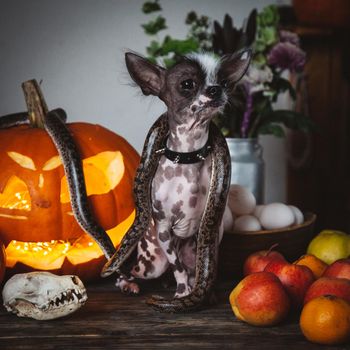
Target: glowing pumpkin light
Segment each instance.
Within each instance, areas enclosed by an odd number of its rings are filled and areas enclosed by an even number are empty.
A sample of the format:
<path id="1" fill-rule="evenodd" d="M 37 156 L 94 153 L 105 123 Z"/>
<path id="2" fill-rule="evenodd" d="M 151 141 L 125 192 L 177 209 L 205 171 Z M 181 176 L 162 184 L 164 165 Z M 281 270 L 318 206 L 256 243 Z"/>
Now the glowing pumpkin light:
<path id="1" fill-rule="evenodd" d="M 0 130 L 0 238 L 6 246 L 7 268 L 17 271 L 45 270 L 63 274 L 76 274 L 85 280 L 97 277 L 105 260 L 102 252 L 96 243 L 80 228 L 72 213 L 67 183 L 60 157 L 50 137 L 45 130 L 33 125 L 22 125 Z M 89 204 L 98 223 L 107 231 L 116 247 L 134 219 L 134 204 L 132 194 L 132 186 L 136 168 L 139 162 L 139 155 L 126 140 L 107 129 L 100 126 L 86 123 L 69 123 L 68 128 L 73 136 L 81 156 Z"/>

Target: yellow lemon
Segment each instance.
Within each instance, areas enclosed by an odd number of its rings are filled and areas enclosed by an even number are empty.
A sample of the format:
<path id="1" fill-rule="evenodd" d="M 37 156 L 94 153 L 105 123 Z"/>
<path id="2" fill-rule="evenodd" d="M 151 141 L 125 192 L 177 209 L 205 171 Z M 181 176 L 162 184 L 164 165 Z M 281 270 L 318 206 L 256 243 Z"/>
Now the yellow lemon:
<path id="1" fill-rule="evenodd" d="M 341 231 L 331 230 L 324 230 L 316 236 L 310 243 L 307 249 L 307 253 L 315 256 L 323 261 L 328 264 L 331 264 L 335 261 L 343 258 L 347 258 L 350 254 L 350 235 L 347 234 Z"/>

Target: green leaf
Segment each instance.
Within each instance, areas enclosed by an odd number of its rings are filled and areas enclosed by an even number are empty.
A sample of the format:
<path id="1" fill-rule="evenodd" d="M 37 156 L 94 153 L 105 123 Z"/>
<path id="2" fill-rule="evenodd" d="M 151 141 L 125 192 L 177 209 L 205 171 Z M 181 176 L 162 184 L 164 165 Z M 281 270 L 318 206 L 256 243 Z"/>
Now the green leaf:
<path id="1" fill-rule="evenodd" d="M 187 25 L 191 25 L 193 23 L 197 20 L 197 15 L 195 11 L 192 11 L 188 13 L 186 18 L 185 22 Z"/>
<path id="2" fill-rule="evenodd" d="M 163 61 L 166 68 L 168 69 L 175 65 L 176 61 L 174 58 L 164 58 Z"/>
<path id="3" fill-rule="evenodd" d="M 153 56 L 159 56 L 161 50 L 161 46 L 160 46 L 159 42 L 155 41 L 151 41 L 150 45 L 146 48 L 147 52 L 148 55 Z"/>
<path id="4" fill-rule="evenodd" d="M 222 133 L 224 137 L 228 137 L 230 133 L 230 130 L 227 128 L 226 127 L 222 127 L 221 129 L 221 133 Z"/>
<path id="5" fill-rule="evenodd" d="M 277 137 L 284 137 L 285 135 L 285 133 L 283 129 L 280 125 L 276 124 L 266 124 L 268 125 L 264 125 L 258 129 L 258 134 L 271 134 Z"/>
<path id="6" fill-rule="evenodd" d="M 261 28 L 258 32 L 258 40 L 262 43 L 267 47 L 272 45 L 278 41 L 278 37 L 277 30 L 276 28 L 271 26 Z"/>
<path id="7" fill-rule="evenodd" d="M 258 24 L 261 26 L 277 26 L 280 20 L 279 15 L 278 9 L 276 5 L 270 5 L 265 7 L 264 7 L 262 11 L 258 14 Z"/>
<path id="8" fill-rule="evenodd" d="M 155 57 L 149 56 L 148 55 L 147 60 L 154 64 L 157 64 L 157 61 Z"/>
<path id="9" fill-rule="evenodd" d="M 262 54 L 263 53 L 259 53 L 255 55 L 254 56 L 253 60 L 256 65 L 261 67 L 265 65 L 267 62 L 266 55 Z M 258 51 L 264 51 L 262 50 L 258 49 L 260 50 Z M 264 48 L 265 50 L 265 45 Z"/>
<path id="10" fill-rule="evenodd" d="M 209 17 L 207 16 L 202 15 L 198 20 L 198 23 L 197 23 L 199 27 L 207 28 L 209 25 Z"/>
<path id="11" fill-rule="evenodd" d="M 260 128 L 270 124 L 274 124 L 276 123 L 285 125 L 288 128 L 296 130 L 300 130 L 304 132 L 309 132 L 315 130 L 315 125 L 312 120 L 308 117 L 300 113 L 290 110 L 276 110 L 268 112 L 266 115 L 262 115 L 260 127 L 258 129 L 258 133 L 260 132 Z"/>
<path id="12" fill-rule="evenodd" d="M 268 98 L 262 98 L 259 100 L 260 99 L 256 99 L 256 101 L 254 105 L 254 110 L 256 113 L 257 114 L 265 115 L 269 113 L 272 109 L 271 104 Z"/>
<path id="13" fill-rule="evenodd" d="M 192 38 L 187 39 L 185 40 L 181 40 L 173 39 L 169 36 L 166 36 L 162 45 L 162 55 L 166 56 L 166 55 L 170 53 L 174 53 L 178 55 L 183 55 L 190 52 L 198 50 L 199 46 L 198 42 L 197 42 Z"/>
<path id="14" fill-rule="evenodd" d="M 142 8 L 142 12 L 146 14 L 148 14 L 154 12 L 161 11 L 162 9 L 160 5 L 159 4 L 158 0 L 154 0 L 156 1 L 148 1 L 143 4 Z"/>
<path id="15" fill-rule="evenodd" d="M 166 19 L 162 16 L 158 16 L 156 19 L 147 23 L 142 25 L 146 34 L 150 35 L 154 35 L 158 33 L 158 32 L 167 28 L 166 23 Z"/>

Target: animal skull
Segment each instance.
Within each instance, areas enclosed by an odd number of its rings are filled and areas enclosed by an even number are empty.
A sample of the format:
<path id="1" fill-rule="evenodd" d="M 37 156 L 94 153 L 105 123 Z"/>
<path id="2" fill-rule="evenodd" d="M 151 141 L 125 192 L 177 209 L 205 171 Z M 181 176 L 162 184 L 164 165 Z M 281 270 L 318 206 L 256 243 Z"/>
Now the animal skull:
<path id="1" fill-rule="evenodd" d="M 46 320 L 53 319 L 65 316 L 77 310 L 86 302 L 87 298 L 86 290 L 80 279 L 75 275 L 58 276 L 48 272 L 33 272 L 14 275 L 11 279 L 8 280 L 3 289 L 2 293 L 4 305 L 7 311 L 17 314 L 20 317 L 28 317 L 40 320 Z"/>

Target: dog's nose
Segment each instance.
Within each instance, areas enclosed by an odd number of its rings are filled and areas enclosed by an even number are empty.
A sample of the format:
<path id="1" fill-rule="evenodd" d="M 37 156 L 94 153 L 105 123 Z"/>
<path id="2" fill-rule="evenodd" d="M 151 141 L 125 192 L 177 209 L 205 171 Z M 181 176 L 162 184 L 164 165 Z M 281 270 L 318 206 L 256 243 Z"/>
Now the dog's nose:
<path id="1" fill-rule="evenodd" d="M 212 85 L 214 86 L 209 86 L 206 91 L 207 95 L 212 98 L 216 98 L 220 96 L 222 92 L 222 88 L 221 87 L 217 85 Z"/>

